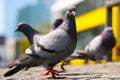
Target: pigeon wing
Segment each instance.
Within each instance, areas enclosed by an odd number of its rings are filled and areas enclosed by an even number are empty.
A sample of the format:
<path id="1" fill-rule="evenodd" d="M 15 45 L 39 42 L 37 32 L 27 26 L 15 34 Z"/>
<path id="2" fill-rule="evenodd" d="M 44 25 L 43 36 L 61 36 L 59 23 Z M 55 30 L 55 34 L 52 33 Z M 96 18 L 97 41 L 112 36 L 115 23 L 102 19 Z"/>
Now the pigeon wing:
<path id="1" fill-rule="evenodd" d="M 86 52 L 90 52 L 91 53 L 95 51 L 96 51 L 96 48 L 97 50 L 100 46 L 102 42 L 101 43 L 102 36 L 100 35 L 98 36 L 97 36 L 91 41 L 90 42 L 90 43 L 86 45 L 85 50 Z"/>
<path id="2" fill-rule="evenodd" d="M 35 43 L 34 50 L 36 52 L 35 56 L 36 54 L 41 56 L 44 57 L 50 57 L 55 55 L 60 52 L 64 51 L 68 45 L 69 41 L 70 41 L 70 37 L 68 36 L 67 32 L 66 32 L 62 29 L 56 29 L 56 30 L 50 33 L 49 33 L 41 38 L 40 40 Z M 30 51 L 26 51 L 29 52 L 34 55 L 35 54 Z"/>

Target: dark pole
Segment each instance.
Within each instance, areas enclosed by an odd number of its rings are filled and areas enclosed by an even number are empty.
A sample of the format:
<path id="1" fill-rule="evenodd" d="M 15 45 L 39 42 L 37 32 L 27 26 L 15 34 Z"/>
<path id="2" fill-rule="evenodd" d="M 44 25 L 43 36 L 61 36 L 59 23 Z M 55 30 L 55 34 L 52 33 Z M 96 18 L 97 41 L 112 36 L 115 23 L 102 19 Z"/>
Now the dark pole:
<path id="1" fill-rule="evenodd" d="M 106 26 L 111 27 L 112 27 L 112 7 L 106 7 Z"/>
<path id="2" fill-rule="evenodd" d="M 106 9 L 106 26 L 112 27 L 112 7 L 120 4 L 120 0 L 107 0 L 105 1 Z"/>

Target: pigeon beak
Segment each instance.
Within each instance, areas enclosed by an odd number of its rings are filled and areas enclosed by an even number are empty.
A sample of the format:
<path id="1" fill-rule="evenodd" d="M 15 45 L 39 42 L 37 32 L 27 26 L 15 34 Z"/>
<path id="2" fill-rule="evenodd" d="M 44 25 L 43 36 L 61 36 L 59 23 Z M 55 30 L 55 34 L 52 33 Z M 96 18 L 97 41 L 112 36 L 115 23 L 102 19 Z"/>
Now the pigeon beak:
<path id="1" fill-rule="evenodd" d="M 17 32 L 17 30 L 13 31 L 16 32 Z"/>
<path id="2" fill-rule="evenodd" d="M 14 31 L 17 32 L 19 30 L 17 29 Z"/>
<path id="3" fill-rule="evenodd" d="M 72 13 L 75 17 L 76 12 L 74 11 L 72 11 Z"/>
<path id="4" fill-rule="evenodd" d="M 16 27 L 15 32 L 19 31 L 18 28 L 19 27 Z"/>

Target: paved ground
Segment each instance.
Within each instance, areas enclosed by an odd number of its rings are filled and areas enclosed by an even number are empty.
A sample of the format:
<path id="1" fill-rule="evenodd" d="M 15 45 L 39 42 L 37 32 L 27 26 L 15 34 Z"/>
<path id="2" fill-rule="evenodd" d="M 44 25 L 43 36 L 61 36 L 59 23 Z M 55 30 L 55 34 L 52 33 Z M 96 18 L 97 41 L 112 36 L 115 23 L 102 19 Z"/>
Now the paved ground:
<path id="1" fill-rule="evenodd" d="M 64 76 L 68 77 L 63 80 L 120 80 L 120 62 L 115 62 L 117 63 L 108 63 L 102 64 L 86 65 L 80 65 L 74 66 L 76 65 L 72 66 L 74 65 L 66 65 L 65 67 L 67 71 L 68 72 L 62 73 L 60 73 L 60 76 Z M 14 75 L 10 77 L 4 78 L 6 77 L 1 76 L 9 69 L 4 68 L 2 69 L 0 69 L 0 80 L 46 80 L 48 76 L 40 76 L 39 74 L 43 72 L 44 70 L 44 68 L 42 67 L 34 67 L 27 71 L 21 71 Z M 59 67 L 57 67 L 55 68 L 59 70 Z"/>

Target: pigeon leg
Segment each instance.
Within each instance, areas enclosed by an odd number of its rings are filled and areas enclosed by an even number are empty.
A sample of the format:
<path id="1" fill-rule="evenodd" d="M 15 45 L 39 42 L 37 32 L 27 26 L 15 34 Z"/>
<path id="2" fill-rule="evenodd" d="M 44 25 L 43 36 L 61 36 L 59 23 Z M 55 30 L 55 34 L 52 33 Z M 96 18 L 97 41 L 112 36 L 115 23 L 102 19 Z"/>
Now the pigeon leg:
<path id="1" fill-rule="evenodd" d="M 112 52 L 108 54 L 105 58 L 106 61 L 108 62 L 112 62 Z"/>
<path id="2" fill-rule="evenodd" d="M 88 64 L 88 59 L 86 59 L 85 62 L 85 64 Z"/>
<path id="3" fill-rule="evenodd" d="M 101 63 L 101 59 L 99 59 L 95 62 L 97 63 Z"/>
<path id="4" fill-rule="evenodd" d="M 50 73 L 50 69 L 48 68 L 45 70 L 47 71 L 39 75 L 46 76 L 44 75 L 49 75 Z M 56 74 L 60 72 L 61 71 L 54 70 L 53 68 L 52 72 L 53 70 Z"/>
<path id="5" fill-rule="evenodd" d="M 54 68 L 49 67 L 46 69 L 50 72 L 52 76 L 47 78 L 50 79 L 63 79 L 67 77 L 59 77 L 55 76 L 60 74 L 56 73 L 56 70 L 52 69 Z"/>
<path id="6" fill-rule="evenodd" d="M 61 67 L 62 71 L 55 70 L 53 69 L 54 72 L 57 73 L 65 72 L 66 71 L 64 67 L 64 65 L 66 62 L 67 61 L 63 61 L 61 65 Z M 47 67 L 46 71 L 48 71 L 39 75 L 46 76 L 44 75 L 49 75 L 50 71 Z"/>
<path id="7" fill-rule="evenodd" d="M 63 70 L 58 72 L 66 72 L 66 68 L 65 70 L 64 66 L 66 62 L 67 61 L 63 61 L 61 65 L 61 69 Z"/>

